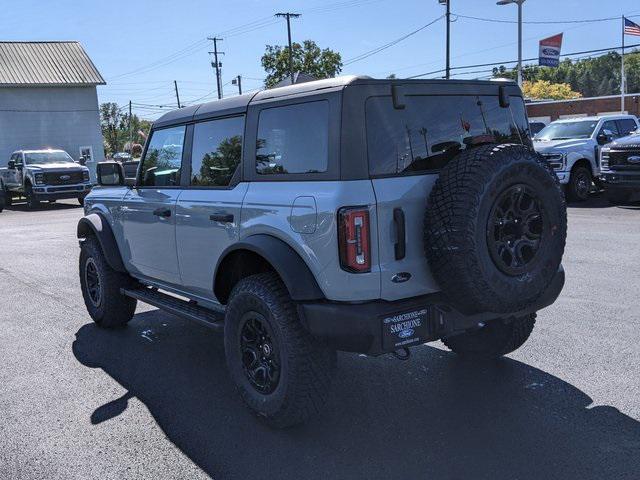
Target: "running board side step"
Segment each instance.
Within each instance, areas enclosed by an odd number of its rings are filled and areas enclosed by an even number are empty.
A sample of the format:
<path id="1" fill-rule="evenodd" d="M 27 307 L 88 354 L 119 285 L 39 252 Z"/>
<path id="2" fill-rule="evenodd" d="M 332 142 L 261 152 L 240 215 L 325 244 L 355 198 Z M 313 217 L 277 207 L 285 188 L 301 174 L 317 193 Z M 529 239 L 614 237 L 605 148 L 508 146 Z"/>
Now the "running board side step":
<path id="1" fill-rule="evenodd" d="M 224 314 L 207 309 L 192 302 L 180 299 L 168 294 L 163 293 L 151 287 L 141 287 L 132 289 L 121 289 L 121 293 L 126 296 L 142 301 L 174 315 L 200 323 L 214 330 L 219 331 L 223 329 L 224 319 Z"/>

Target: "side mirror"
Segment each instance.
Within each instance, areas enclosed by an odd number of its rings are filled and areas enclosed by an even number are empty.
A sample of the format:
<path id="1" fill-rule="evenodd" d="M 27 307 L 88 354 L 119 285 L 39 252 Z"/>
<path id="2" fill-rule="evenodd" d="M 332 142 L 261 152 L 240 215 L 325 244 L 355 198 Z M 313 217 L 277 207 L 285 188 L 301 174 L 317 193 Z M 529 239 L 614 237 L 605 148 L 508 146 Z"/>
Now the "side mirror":
<path id="1" fill-rule="evenodd" d="M 86 158 L 84 155 L 79 157 L 78 162 L 80 165 L 85 166 L 86 164 Z"/>
<path id="2" fill-rule="evenodd" d="M 116 162 L 99 162 L 96 167 L 97 183 L 101 186 L 121 186 L 125 185 L 125 177 L 122 165 Z"/>
<path id="3" fill-rule="evenodd" d="M 611 136 L 604 133 L 600 133 L 596 138 L 597 143 L 601 146 L 611 142 L 612 141 L 612 137 Z"/>
<path id="4" fill-rule="evenodd" d="M 13 160 L 9 160 L 8 163 L 8 168 L 11 169 L 15 169 L 16 167 L 15 161 Z"/>

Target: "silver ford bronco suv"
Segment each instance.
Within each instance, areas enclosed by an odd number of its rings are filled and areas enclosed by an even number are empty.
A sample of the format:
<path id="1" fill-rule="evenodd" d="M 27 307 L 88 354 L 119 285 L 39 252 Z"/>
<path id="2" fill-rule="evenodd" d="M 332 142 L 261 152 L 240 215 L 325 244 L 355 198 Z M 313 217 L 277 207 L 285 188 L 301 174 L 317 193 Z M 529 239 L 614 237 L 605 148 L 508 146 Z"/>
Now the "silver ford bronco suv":
<path id="1" fill-rule="evenodd" d="M 134 182 L 126 180 L 120 164 L 108 161 L 97 166 L 98 185 L 87 198 L 77 232 L 81 249 L 78 273 L 88 313 L 101 328 L 122 327 L 133 318 L 138 300 L 223 331 L 227 368 L 247 406 L 274 427 L 299 424 L 318 411 L 327 398 L 338 350 L 374 355 L 389 353 L 407 359 L 409 348 L 440 339 L 456 354 L 492 358 L 512 352 L 526 341 L 534 326 L 537 311 L 556 301 L 565 281 L 561 264 L 566 238 L 566 206 L 558 180 L 548 164 L 533 151 L 522 93 L 515 83 L 476 81 L 375 80 L 367 77 L 341 77 L 262 91 L 169 112 L 154 123 Z"/>

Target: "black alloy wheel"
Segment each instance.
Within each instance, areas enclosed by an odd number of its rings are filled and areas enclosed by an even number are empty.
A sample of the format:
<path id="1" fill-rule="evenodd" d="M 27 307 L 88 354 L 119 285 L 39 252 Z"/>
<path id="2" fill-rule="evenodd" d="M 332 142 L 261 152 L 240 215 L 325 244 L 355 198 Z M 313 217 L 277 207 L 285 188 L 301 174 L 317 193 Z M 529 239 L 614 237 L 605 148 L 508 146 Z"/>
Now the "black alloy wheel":
<path id="1" fill-rule="evenodd" d="M 88 258 L 85 264 L 85 268 L 84 273 L 87 292 L 89 299 L 95 308 L 100 306 L 102 298 L 102 291 L 99 273 L 93 258 Z"/>
<path id="2" fill-rule="evenodd" d="M 487 242 L 492 259 L 498 268 L 507 275 L 515 276 L 523 274 L 535 259 L 539 249 L 544 225 L 542 212 L 539 199 L 532 189 L 522 184 L 517 184 L 506 189 L 496 200 L 489 216 L 489 224 L 487 230 Z"/>
<path id="3" fill-rule="evenodd" d="M 250 384 L 261 394 L 270 394 L 277 388 L 280 377 L 280 352 L 272 331 L 265 319 L 259 312 L 249 311 L 243 315 L 241 319 L 240 346 L 242 354 L 242 363 L 244 372 Z"/>

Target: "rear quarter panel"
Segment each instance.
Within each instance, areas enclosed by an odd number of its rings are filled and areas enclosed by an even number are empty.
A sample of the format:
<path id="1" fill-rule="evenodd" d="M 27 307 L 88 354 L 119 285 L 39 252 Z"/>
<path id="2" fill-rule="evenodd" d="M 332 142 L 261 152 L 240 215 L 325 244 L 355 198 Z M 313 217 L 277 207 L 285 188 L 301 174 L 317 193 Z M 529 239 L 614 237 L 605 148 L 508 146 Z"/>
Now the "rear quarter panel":
<path id="1" fill-rule="evenodd" d="M 373 262 L 371 273 L 352 274 L 341 269 L 339 260 L 337 228 L 337 211 L 344 206 L 369 206 L 372 237 L 372 258 L 377 259 L 377 227 L 375 198 L 370 180 L 343 182 L 337 181 L 263 182 L 251 183 L 244 200 L 241 217 L 241 239 L 256 234 L 268 234 L 280 239 L 293 248 L 307 264 L 327 299 L 338 301 L 362 301 L 380 298 L 380 273 L 378 265 Z M 311 202 L 295 202 L 298 197 L 314 198 L 316 207 L 315 212 Z M 293 209 L 294 202 L 304 207 Z"/>

